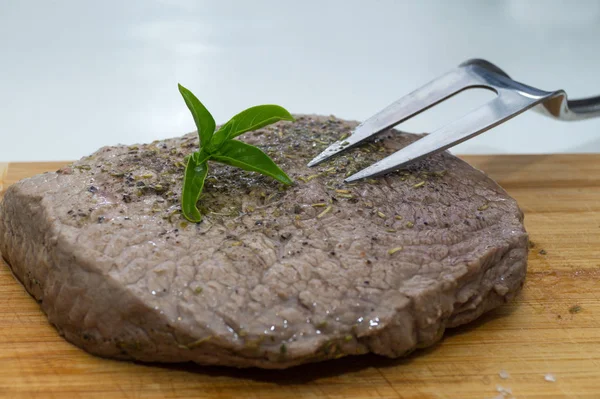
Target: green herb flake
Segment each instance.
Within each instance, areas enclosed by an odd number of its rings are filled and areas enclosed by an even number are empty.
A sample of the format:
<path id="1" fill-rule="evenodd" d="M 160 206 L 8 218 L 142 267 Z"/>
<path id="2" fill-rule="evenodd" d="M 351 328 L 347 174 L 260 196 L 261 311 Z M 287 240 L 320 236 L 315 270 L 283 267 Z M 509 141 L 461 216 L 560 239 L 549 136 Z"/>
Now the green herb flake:
<path id="1" fill-rule="evenodd" d="M 388 249 L 388 253 L 390 256 L 395 254 L 395 253 L 403 250 L 403 247 L 401 246 L 393 248 L 389 250 Z"/>
<path id="2" fill-rule="evenodd" d="M 487 204 L 485 204 L 480 206 L 476 209 L 479 211 L 483 211 L 489 208 L 489 205 Z"/>
<path id="3" fill-rule="evenodd" d="M 333 207 L 332 205 L 329 205 L 325 210 L 317 215 L 317 219 L 321 219 L 321 218 L 329 213 Z"/>
<path id="4" fill-rule="evenodd" d="M 580 305 L 575 305 L 569 308 L 569 313 L 574 314 L 581 312 L 582 308 Z"/>
<path id="5" fill-rule="evenodd" d="M 412 228 L 414 227 L 414 223 L 410 221 L 406 223 L 406 227 L 408 228 Z"/>
<path id="6" fill-rule="evenodd" d="M 377 215 L 381 218 L 386 218 L 386 216 L 383 212 L 379 211 L 377 211 Z"/>
<path id="7" fill-rule="evenodd" d="M 285 355 L 287 352 L 287 346 L 285 344 L 281 344 L 280 349 L 280 353 L 281 355 Z"/>
<path id="8" fill-rule="evenodd" d="M 413 188 L 419 188 L 424 186 L 425 185 L 425 181 L 422 181 L 413 185 Z"/>
<path id="9" fill-rule="evenodd" d="M 305 182 L 308 182 L 312 180 L 321 176 L 321 174 L 314 174 L 309 176 L 304 179 Z"/>
<path id="10" fill-rule="evenodd" d="M 203 344 L 209 341 L 213 338 L 212 336 L 208 336 L 204 338 L 203 338 L 186 345 L 188 349 L 192 349 L 202 345 Z"/>
<path id="11" fill-rule="evenodd" d="M 332 205 L 329 205 L 329 206 L 318 215 L 317 214 L 317 219 L 321 219 L 323 217 L 332 210 Z"/>

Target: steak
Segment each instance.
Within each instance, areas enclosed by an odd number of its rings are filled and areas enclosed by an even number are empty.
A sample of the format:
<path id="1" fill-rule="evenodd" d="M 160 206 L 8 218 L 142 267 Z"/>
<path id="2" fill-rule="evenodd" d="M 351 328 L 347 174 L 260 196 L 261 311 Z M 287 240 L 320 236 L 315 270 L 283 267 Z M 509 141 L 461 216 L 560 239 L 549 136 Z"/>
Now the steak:
<path id="1" fill-rule="evenodd" d="M 304 363 L 370 352 L 394 358 L 438 342 L 447 328 L 467 323 L 516 296 L 525 279 L 528 241 L 521 212 L 515 200 L 490 178 L 449 153 L 438 154 L 410 167 L 379 178 L 344 184 L 342 179 L 421 137 L 391 130 L 312 169 L 305 164 L 329 144 L 350 133 L 357 124 L 330 117 L 300 116 L 295 123 L 279 123 L 245 135 L 242 139 L 263 149 L 296 183 L 288 188 L 270 178 L 213 162 L 198 206 L 204 216 L 202 223 L 190 224 L 180 214 L 180 195 L 185 156 L 199 147 L 196 133 L 143 145 L 105 147 L 58 171 L 25 179 L 9 187 L 0 206 L 0 250 L 15 275 L 38 302 L 50 321 L 67 340 L 93 354 L 114 358 L 158 362 L 186 362 L 243 367 L 284 368 Z"/>

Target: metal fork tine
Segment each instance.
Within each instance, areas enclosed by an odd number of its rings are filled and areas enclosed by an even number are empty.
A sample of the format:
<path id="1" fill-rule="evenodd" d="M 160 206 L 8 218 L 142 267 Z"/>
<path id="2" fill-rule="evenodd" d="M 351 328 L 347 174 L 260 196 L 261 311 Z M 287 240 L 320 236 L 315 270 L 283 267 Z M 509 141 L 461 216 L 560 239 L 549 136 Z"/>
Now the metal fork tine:
<path id="1" fill-rule="evenodd" d="M 457 68 L 423 86 L 393 103 L 386 108 L 359 125 L 350 136 L 333 144 L 308 163 L 309 167 L 317 164 L 340 152 L 353 147 L 372 136 L 392 127 L 431 107 L 462 90 L 474 84 L 473 79 L 461 68 Z"/>
<path id="2" fill-rule="evenodd" d="M 461 118 L 445 126 L 374 164 L 349 177 L 344 181 L 349 182 L 386 173 L 399 168 L 411 162 L 416 161 L 434 153 L 441 152 L 449 148 L 483 132 L 521 113 L 533 106 L 537 101 L 514 92 L 502 92 L 499 96 Z"/>
<path id="3" fill-rule="evenodd" d="M 310 162 L 307 166 L 313 166 L 338 153 L 354 146 L 372 136 L 398 124 L 465 89 L 479 87 L 491 89 L 498 94 L 496 98 L 458 120 L 447 125 L 390 156 L 347 178 L 346 182 L 386 173 L 432 154 L 440 152 L 488 130 L 501 123 L 539 104 L 544 107 L 544 112 L 556 118 L 564 120 L 577 120 L 596 117 L 600 117 L 600 96 L 577 100 L 568 100 L 566 94 L 563 90 L 548 92 L 528 86 L 513 80 L 497 66 L 483 59 L 472 59 L 461 63 L 459 67 L 423 86 L 392 104 L 357 127 L 351 136 L 343 141 L 334 143 Z"/>

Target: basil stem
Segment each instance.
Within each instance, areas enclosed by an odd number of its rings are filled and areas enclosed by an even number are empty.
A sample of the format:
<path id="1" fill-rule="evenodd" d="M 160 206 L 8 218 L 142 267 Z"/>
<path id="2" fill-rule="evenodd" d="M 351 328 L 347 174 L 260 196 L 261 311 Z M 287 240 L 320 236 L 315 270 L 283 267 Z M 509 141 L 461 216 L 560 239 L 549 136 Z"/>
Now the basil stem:
<path id="1" fill-rule="evenodd" d="M 202 217 L 196 205 L 203 188 L 208 171 L 208 165 L 206 161 L 208 158 L 208 154 L 196 152 L 189 157 L 185 170 L 182 192 L 182 212 L 185 217 L 192 222 L 200 222 Z"/>

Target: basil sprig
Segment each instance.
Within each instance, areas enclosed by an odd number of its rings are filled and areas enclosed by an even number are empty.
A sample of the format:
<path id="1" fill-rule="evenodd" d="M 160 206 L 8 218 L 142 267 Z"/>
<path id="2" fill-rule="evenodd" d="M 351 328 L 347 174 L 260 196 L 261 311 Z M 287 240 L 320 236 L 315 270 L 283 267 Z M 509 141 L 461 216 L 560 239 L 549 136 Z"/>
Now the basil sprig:
<path id="1" fill-rule="evenodd" d="M 241 134 L 258 129 L 281 120 L 294 121 L 292 115 L 282 107 L 275 105 L 261 105 L 249 108 L 237 114 L 215 132 L 216 125 L 213 117 L 200 101 L 185 87 L 178 85 L 181 94 L 192 115 L 197 128 L 200 142 L 199 150 L 191 154 L 188 158 L 185 170 L 182 193 L 182 212 L 185 218 L 192 222 L 200 222 L 202 217 L 196 205 L 202 191 L 208 171 L 208 160 L 214 161 L 267 175 L 287 185 L 293 184 L 292 180 L 263 152 L 259 148 L 237 140 L 232 140 Z"/>

